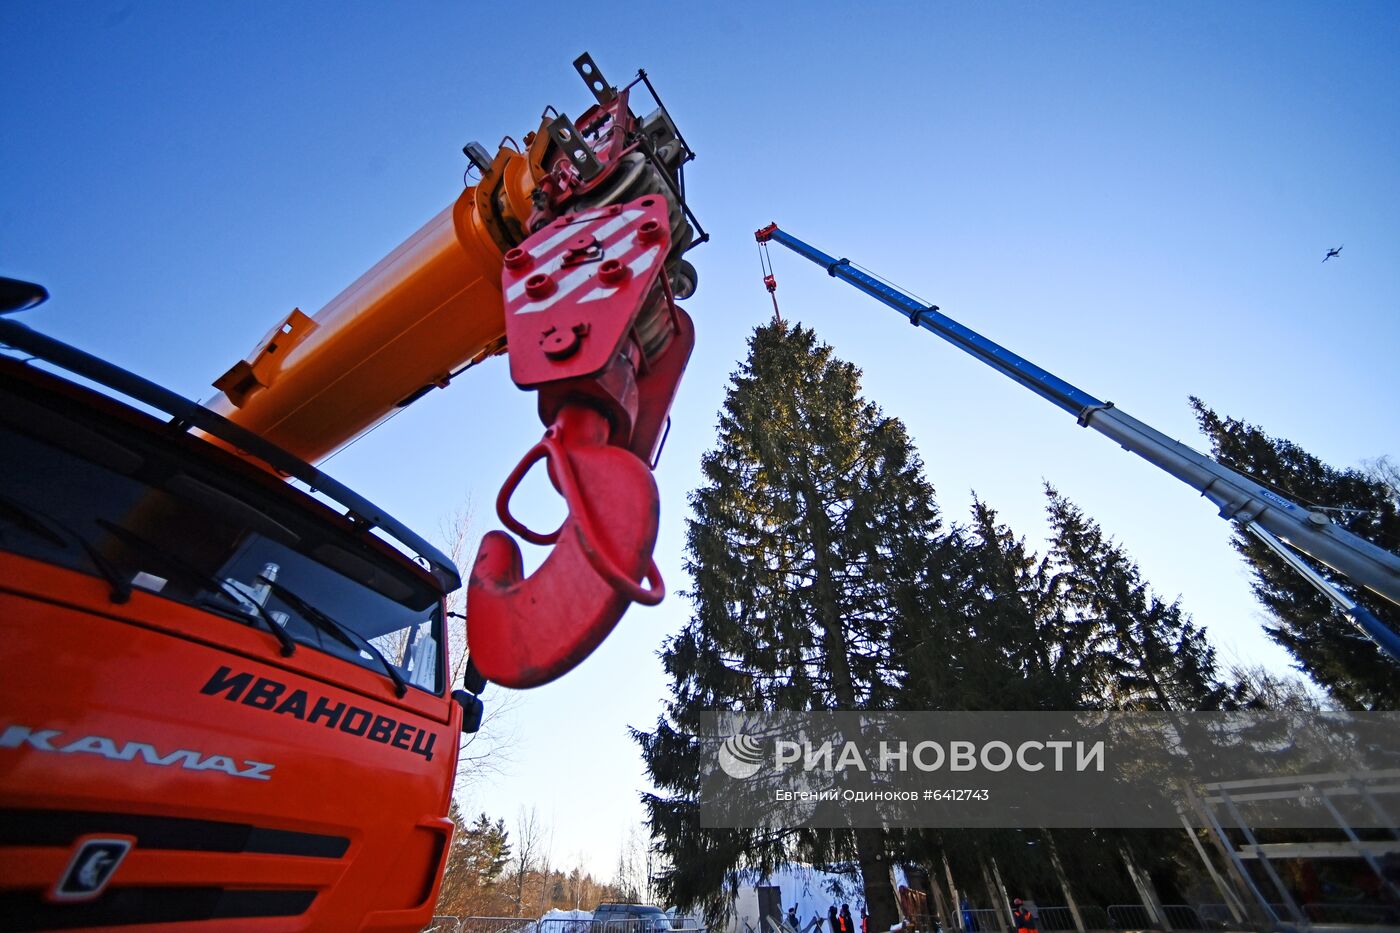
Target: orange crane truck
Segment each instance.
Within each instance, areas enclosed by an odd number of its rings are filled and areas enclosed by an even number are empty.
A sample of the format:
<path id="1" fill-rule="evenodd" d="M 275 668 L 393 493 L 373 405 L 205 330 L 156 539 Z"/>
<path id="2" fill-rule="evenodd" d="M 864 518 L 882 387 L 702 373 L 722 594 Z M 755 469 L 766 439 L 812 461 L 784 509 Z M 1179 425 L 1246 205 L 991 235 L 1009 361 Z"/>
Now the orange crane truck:
<path id="1" fill-rule="evenodd" d="M 476 142 L 463 150 L 480 177 L 455 202 L 313 316 L 294 310 L 214 383 L 219 394 L 200 405 L 19 323 L 15 316 L 47 297 L 42 287 L 0 279 L 0 521 L 0 929 L 418 930 L 429 921 L 453 827 L 447 816 L 462 733 L 479 727 L 485 683 L 528 688 L 559 676 L 592 652 L 632 602 L 657 603 L 664 591 L 653 560 L 659 501 L 651 472 L 695 332 L 677 301 L 693 293 L 696 273 L 682 255 L 707 238 L 685 201 L 682 166 L 694 157 L 645 75 L 615 89 L 586 54 L 574 62 L 595 100 L 576 122 L 548 107 L 537 130 L 491 154 Z M 446 596 L 462 584 L 449 558 L 384 512 L 313 465 L 415 399 L 496 353 L 507 353 L 516 384 L 537 392 L 546 433 L 506 481 L 497 508 L 505 527 L 553 550 L 526 576 L 515 540 L 504 531 L 486 534 L 467 587 L 469 661 L 463 683 L 448 683 Z M 540 459 L 570 510 L 560 529 L 540 534 L 510 516 L 510 492 Z M 644 118 L 630 104 L 641 89 L 656 103 Z"/>

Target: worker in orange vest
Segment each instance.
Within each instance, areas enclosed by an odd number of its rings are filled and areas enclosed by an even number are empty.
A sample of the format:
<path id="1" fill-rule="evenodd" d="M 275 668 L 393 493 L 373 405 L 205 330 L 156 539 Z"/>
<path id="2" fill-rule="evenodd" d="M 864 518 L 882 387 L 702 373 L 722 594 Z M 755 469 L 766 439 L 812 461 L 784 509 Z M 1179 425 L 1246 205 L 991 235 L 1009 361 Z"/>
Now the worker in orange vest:
<path id="1" fill-rule="evenodd" d="M 1018 933 L 1033 933 L 1036 929 L 1036 921 L 1030 910 L 1023 906 L 1023 902 L 1019 897 L 1013 900 L 1013 925 Z"/>

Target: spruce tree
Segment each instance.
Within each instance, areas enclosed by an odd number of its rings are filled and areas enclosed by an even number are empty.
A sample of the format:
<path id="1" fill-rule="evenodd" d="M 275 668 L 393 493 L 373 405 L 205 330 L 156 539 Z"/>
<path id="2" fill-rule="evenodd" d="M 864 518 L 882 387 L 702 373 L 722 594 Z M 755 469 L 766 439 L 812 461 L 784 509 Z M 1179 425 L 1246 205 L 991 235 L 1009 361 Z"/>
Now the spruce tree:
<path id="1" fill-rule="evenodd" d="M 1091 637 L 1098 660 L 1097 696 L 1085 697 L 1087 705 L 1126 710 L 1170 712 L 1220 710 L 1229 693 L 1219 676 L 1214 649 L 1199 626 L 1183 611 L 1178 601 L 1166 602 L 1152 592 L 1133 559 L 1076 506 L 1047 484 L 1048 509 L 1051 525 L 1050 555 L 1057 565 L 1059 578 L 1065 588 L 1064 600 L 1079 629 L 1094 632 Z"/>
<path id="2" fill-rule="evenodd" d="M 1062 589 L 1063 604 L 1081 651 L 1082 701 L 1086 706 L 1134 712 L 1165 713 L 1177 735 L 1191 751 L 1191 761 L 1206 770 L 1215 753 L 1209 731 L 1184 713 L 1222 710 L 1232 705 L 1231 690 L 1221 676 L 1214 647 L 1177 601 L 1168 601 L 1155 594 L 1128 553 L 1077 507 L 1046 484 L 1051 532 L 1049 556 Z M 1064 834 L 1060 848 L 1069 863 L 1094 859 L 1080 847 L 1098 844 L 1147 869 L 1150 874 L 1166 881 L 1195 860 L 1186 837 L 1176 830 L 1152 829 L 1130 830 L 1120 829 Z M 1183 765 L 1165 750 L 1150 741 L 1134 765 L 1140 774 L 1166 781 Z"/>
<path id="3" fill-rule="evenodd" d="M 957 621 L 918 645 L 910 658 L 911 677 L 904 694 L 910 708 L 976 710 L 1037 710 L 1072 709 L 1080 707 L 1075 654 L 1063 648 L 1068 626 L 1057 579 L 1049 562 L 1029 549 L 983 500 L 974 499 L 969 526 L 954 528 L 941 552 L 943 615 Z"/>
<path id="4" fill-rule="evenodd" d="M 1298 667 L 1325 688 L 1339 704 L 1352 709 L 1400 709 L 1400 666 L 1386 656 L 1327 600 L 1261 542 L 1238 530 L 1232 543 L 1253 567 L 1255 595 L 1277 621 L 1265 630 L 1295 658 Z M 1331 467 L 1293 442 L 1268 435 L 1260 427 L 1219 415 L 1194 396 L 1190 401 L 1217 460 L 1309 507 L 1329 509 L 1334 521 L 1391 552 L 1400 549 L 1400 515 L 1394 490 L 1381 475 Z M 1400 608 L 1351 585 L 1344 578 L 1317 567 L 1390 628 L 1400 633 Z"/>
<path id="5" fill-rule="evenodd" d="M 967 631 L 953 638 L 948 655 L 968 684 L 958 699 L 973 709 L 1123 709 L 1171 712 L 1220 708 L 1229 695 L 1219 676 L 1212 646 L 1179 605 L 1154 596 L 1133 560 L 1074 505 L 1047 486 L 1052 535 L 1048 552 L 1039 557 L 982 501 L 974 501 L 970 525 L 957 531 L 959 615 L 966 620 Z M 1023 889 L 1044 892 L 1074 880 L 1081 896 L 1092 890 L 1129 892 L 1118 849 L 1125 845 L 1152 871 L 1171 874 L 1186 842 L 1177 831 L 1054 831 L 1054 847 L 1071 874 L 1063 877 L 1052 871 L 1043 849 L 1028 848 L 1026 835 L 1013 831 L 943 829 L 915 834 L 925 859 L 939 865 L 946 856 L 960 879 L 974 893 L 987 861 Z M 1040 834 L 1048 849 L 1051 835 Z"/>
<path id="6" fill-rule="evenodd" d="M 496 913 L 503 909 L 506 900 L 496 886 L 510 859 L 510 844 L 503 819 L 493 821 L 483 812 L 470 825 L 464 820 L 455 799 L 450 802 L 449 815 L 455 827 L 435 913 L 456 915 Z"/>
<path id="7" fill-rule="evenodd" d="M 483 811 L 465 832 L 463 843 L 470 853 L 468 862 L 472 874 L 479 879 L 479 884 L 486 886 L 497 883 L 511 860 L 511 847 L 503 817 L 492 822 Z"/>
<path id="8" fill-rule="evenodd" d="M 824 866 L 858 863 L 873 929 L 886 929 L 898 919 L 888 874 L 893 838 L 879 830 L 700 831 L 696 800 L 701 762 L 693 736 L 700 712 L 719 710 L 817 711 L 897 708 L 908 676 L 907 657 L 914 645 L 931 641 L 943 608 L 929 593 L 937 587 L 938 550 L 945 545 L 934 495 L 902 424 L 860 396 L 859 371 L 818 341 L 813 331 L 778 321 L 755 330 L 749 357 L 732 379 L 720 418 L 717 446 L 701 461 L 706 484 L 691 496 L 693 516 L 688 525 L 687 568 L 694 582 L 692 619 L 662 650 L 672 695 L 654 733 L 636 733 L 653 783 L 667 793 L 646 798 L 653 837 L 670 868 L 658 880 L 662 895 L 681 907 L 699 905 L 716 914 L 743 870 L 768 871 L 791 860 Z"/>

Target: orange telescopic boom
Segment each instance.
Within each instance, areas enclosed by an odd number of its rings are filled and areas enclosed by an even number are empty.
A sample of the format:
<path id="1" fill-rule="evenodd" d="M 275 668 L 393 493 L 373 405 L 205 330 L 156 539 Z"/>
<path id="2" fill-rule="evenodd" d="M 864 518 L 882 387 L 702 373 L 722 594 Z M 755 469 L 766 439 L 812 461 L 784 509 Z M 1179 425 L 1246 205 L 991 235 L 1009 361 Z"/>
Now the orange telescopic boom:
<path id="1" fill-rule="evenodd" d="M 502 254 L 522 240 L 534 209 L 531 196 L 545 176 L 549 142 L 542 129 L 527 137 L 535 145 L 527 155 L 504 147 L 485 169 L 480 181 L 311 317 L 296 308 L 214 384 L 221 391 L 208 406 L 309 461 L 319 460 L 432 388 L 444 386 L 463 367 L 504 349 L 501 285 Z M 472 143 L 467 154 L 481 160 L 481 147 Z"/>
<path id="2" fill-rule="evenodd" d="M 432 387 L 445 385 L 463 365 L 503 349 L 499 273 L 502 249 L 482 231 L 473 203 L 474 189 L 468 189 L 456 204 L 441 213 L 311 317 L 296 308 L 253 349 L 214 383 L 221 393 L 207 404 L 214 410 L 309 461 L 318 461 Z"/>

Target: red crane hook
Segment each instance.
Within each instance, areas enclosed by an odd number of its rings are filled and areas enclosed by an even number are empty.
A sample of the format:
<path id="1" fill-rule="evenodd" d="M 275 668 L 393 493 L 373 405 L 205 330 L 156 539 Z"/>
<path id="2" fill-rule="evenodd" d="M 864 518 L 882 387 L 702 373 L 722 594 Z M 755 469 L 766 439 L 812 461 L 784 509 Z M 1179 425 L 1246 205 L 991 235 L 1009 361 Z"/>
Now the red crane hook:
<path id="1" fill-rule="evenodd" d="M 527 542 L 555 546 L 542 565 L 529 577 L 524 576 L 520 547 L 506 532 L 492 531 L 484 537 L 470 579 L 467 610 L 473 663 L 486 678 L 507 687 L 530 687 L 550 681 L 575 666 L 610 633 L 631 601 L 654 606 L 664 597 L 664 586 L 652 556 L 659 523 L 659 495 L 650 469 L 632 453 L 608 443 L 609 425 L 604 415 L 585 405 L 565 406 L 544 437 L 513 470 L 498 496 L 497 509 L 503 523 Z M 543 535 L 524 526 L 509 513 L 509 499 L 530 466 L 544 458 L 550 478 L 569 506 L 569 514 L 557 531 Z M 646 589 L 635 581 L 644 577 L 651 585 Z"/>

